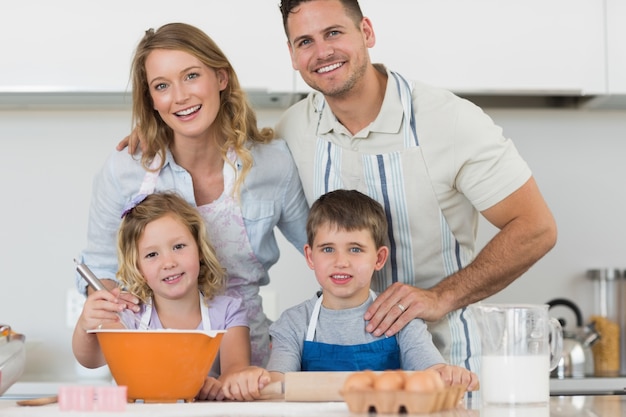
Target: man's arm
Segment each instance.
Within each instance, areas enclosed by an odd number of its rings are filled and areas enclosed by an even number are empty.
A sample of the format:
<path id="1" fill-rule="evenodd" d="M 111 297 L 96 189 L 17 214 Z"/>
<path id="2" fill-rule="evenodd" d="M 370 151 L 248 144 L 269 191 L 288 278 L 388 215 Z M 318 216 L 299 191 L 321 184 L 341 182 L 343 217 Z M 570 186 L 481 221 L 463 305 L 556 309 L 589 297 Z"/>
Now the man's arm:
<path id="1" fill-rule="evenodd" d="M 395 283 L 382 293 L 369 308 L 365 316 L 365 320 L 371 320 L 366 329 L 377 335 L 385 333 L 389 336 L 395 334 L 414 318 L 418 317 L 428 321 L 437 321 L 449 312 L 481 300 L 502 290 L 525 272 L 555 245 L 557 233 L 556 223 L 533 178 L 530 178 L 524 185 L 502 201 L 482 212 L 483 216 L 500 230 L 468 266 L 444 279 L 440 283 L 428 290 L 419 289 L 406 284 Z M 397 307 L 398 303 L 405 307 L 404 311 Z"/>

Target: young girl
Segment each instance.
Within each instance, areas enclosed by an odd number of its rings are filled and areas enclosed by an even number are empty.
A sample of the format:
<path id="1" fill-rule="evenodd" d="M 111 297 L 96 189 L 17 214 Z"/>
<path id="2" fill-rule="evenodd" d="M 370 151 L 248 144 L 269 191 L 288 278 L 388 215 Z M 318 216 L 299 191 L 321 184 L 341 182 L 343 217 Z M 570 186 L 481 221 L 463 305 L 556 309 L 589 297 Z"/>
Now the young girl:
<path id="1" fill-rule="evenodd" d="M 240 299 L 218 294 L 224 289 L 226 276 L 208 240 L 204 221 L 198 211 L 175 193 L 157 193 L 138 198 L 137 205 L 125 209 L 118 235 L 118 255 L 120 268 L 117 277 L 126 290 L 141 299 L 140 312 L 134 313 L 118 301 L 120 289 L 93 292 L 87 299 L 73 335 L 73 351 L 79 363 L 88 368 L 103 366 L 105 361 L 96 336 L 88 330 L 105 326 L 109 328 L 153 329 L 172 328 L 179 329 L 228 330 L 223 336 L 219 355 L 197 398 L 202 399 L 223 399 L 222 384 L 229 385 L 229 396 L 233 398 L 232 392 L 238 392 L 237 399 L 246 399 L 248 395 L 247 388 L 237 390 L 238 382 L 228 378 L 234 373 L 246 369 L 250 364 L 250 339 L 246 312 Z M 111 309 L 117 309 L 118 314 L 113 313 Z"/>

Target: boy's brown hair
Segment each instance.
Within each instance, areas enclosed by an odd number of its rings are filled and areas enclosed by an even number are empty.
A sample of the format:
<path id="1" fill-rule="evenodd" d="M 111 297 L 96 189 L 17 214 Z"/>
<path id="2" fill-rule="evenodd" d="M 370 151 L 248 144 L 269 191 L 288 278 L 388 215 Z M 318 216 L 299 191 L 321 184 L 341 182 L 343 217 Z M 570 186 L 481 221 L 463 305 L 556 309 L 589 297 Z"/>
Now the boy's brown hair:
<path id="1" fill-rule="evenodd" d="M 359 230 L 369 230 L 372 236 L 377 249 L 386 245 L 387 233 L 388 226 L 385 212 L 382 206 L 377 201 L 358 191 L 340 189 L 325 194 L 319 197 L 312 206 L 308 218 L 306 227 L 308 244 L 312 247 L 315 236 L 320 227 L 324 225 L 333 226 L 340 230 L 350 231 Z"/>

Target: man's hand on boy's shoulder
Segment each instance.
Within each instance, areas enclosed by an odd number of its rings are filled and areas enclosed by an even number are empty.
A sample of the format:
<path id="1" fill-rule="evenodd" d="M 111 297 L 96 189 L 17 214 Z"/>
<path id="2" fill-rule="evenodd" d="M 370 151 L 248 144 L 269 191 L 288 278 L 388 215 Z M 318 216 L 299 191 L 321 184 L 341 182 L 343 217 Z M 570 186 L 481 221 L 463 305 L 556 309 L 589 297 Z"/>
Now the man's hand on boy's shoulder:
<path id="1" fill-rule="evenodd" d="M 449 312 L 442 309 L 442 305 L 435 292 L 418 288 L 407 284 L 396 282 L 383 291 L 369 307 L 363 318 L 369 322 L 365 329 L 377 337 L 384 335 L 390 337 L 402 330 L 412 319 L 419 318 L 428 321 L 437 321 Z"/>

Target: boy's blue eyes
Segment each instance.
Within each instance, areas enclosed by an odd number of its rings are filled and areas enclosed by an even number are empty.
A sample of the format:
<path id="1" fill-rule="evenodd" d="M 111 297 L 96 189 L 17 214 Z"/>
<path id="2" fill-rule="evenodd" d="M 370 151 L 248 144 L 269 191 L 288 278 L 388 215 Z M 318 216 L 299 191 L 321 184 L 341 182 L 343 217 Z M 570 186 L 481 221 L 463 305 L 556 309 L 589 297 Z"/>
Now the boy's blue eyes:
<path id="1" fill-rule="evenodd" d="M 335 251 L 335 249 L 330 247 L 325 247 L 320 250 L 324 253 L 331 253 Z M 353 247 L 349 249 L 349 251 L 354 253 L 358 253 L 362 252 L 362 249 L 358 247 Z"/>

